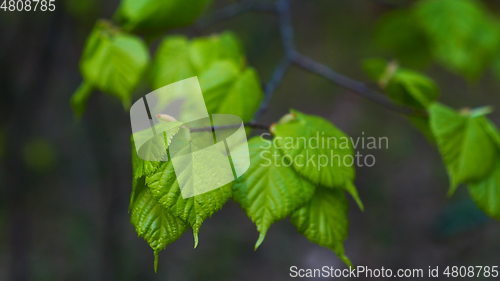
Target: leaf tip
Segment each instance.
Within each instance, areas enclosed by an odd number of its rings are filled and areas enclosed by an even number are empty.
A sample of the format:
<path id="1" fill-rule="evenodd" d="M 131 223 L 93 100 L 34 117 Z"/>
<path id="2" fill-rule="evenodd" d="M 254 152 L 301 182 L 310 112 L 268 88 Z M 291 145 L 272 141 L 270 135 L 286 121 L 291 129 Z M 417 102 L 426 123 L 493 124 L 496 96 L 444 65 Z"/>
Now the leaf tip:
<path id="1" fill-rule="evenodd" d="M 353 265 L 351 261 L 346 255 L 343 254 L 338 257 L 347 265 L 347 266 L 352 267 Z"/>
<path id="2" fill-rule="evenodd" d="M 265 238 L 266 234 L 266 232 L 261 232 L 259 235 L 259 237 L 254 246 L 254 251 L 256 251 L 263 242 Z"/>
<path id="3" fill-rule="evenodd" d="M 450 185 L 450 189 L 449 187 L 447 194 L 447 197 L 452 197 L 455 192 L 458 186 L 458 183 L 454 182 L 454 181 L 455 180 L 451 180 L 453 181 Z"/>
<path id="4" fill-rule="evenodd" d="M 194 243 L 194 247 L 192 248 L 197 248 L 199 242 L 198 231 L 194 229 L 193 230 L 193 235 Z"/>
<path id="5" fill-rule="evenodd" d="M 352 182 L 348 182 L 346 186 L 345 187 L 347 191 L 351 196 L 354 200 L 361 211 L 364 211 L 364 205 L 361 199 L 355 186 Z"/>

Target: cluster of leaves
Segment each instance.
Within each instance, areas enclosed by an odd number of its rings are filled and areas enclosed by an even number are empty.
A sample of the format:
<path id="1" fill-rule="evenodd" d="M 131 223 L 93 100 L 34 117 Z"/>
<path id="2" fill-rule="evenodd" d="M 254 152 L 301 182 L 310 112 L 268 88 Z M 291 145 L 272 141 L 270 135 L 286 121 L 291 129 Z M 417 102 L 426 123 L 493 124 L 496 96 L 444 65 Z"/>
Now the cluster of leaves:
<path id="1" fill-rule="evenodd" d="M 417 2 L 409 8 L 395 11 L 387 14 L 381 20 L 377 34 L 377 41 L 381 47 L 388 50 L 404 63 L 416 66 L 425 64 L 431 60 L 436 61 L 451 71 L 470 79 L 478 77 L 486 68 L 493 68 L 500 79 L 500 24 L 486 9 L 479 0 L 423 0 Z"/>
<path id="2" fill-rule="evenodd" d="M 133 187 L 130 203 L 131 221 L 140 237 L 145 239 L 154 251 L 156 269 L 159 252 L 182 235 L 188 228 L 192 229 L 195 247 L 198 243 L 198 233 L 203 222 L 221 208 L 231 198 L 238 202 L 256 226 L 259 233 L 255 248 L 259 247 L 273 223 L 288 217 L 293 225 L 309 240 L 332 250 L 346 263 L 351 264 L 344 252 L 343 244 L 348 232 L 347 205 L 346 193 L 350 194 L 362 210 L 363 206 L 354 185 L 355 167 L 338 162 L 326 167 L 304 164 L 296 159 L 327 157 L 332 153 L 341 157 L 353 155 L 352 146 L 340 147 L 335 144 L 314 148 L 287 142 L 301 138 L 310 139 L 320 134 L 325 142 L 346 137 L 344 133 L 324 119 L 293 111 L 271 127 L 272 139 L 256 138 L 249 140 L 250 169 L 235 182 L 203 194 L 184 199 L 180 194 L 180 189 L 171 162 L 143 161 L 132 148 Z M 126 108 L 130 105 L 134 90 L 141 84 L 148 84 L 153 89 L 193 76 L 198 76 L 208 111 L 212 113 L 236 114 L 246 121 L 252 120 L 263 95 L 258 76 L 246 63 L 240 44 L 233 34 L 227 32 L 212 36 L 192 39 L 181 36 L 168 36 L 163 39 L 154 55 L 150 55 L 148 44 L 137 34 L 145 34 L 153 38 L 160 32 L 191 23 L 209 4 L 210 0 L 179 1 L 123 0 L 114 18 L 115 22 L 99 21 L 88 38 L 80 64 L 83 82 L 72 98 L 72 105 L 77 114 L 83 114 L 86 101 L 94 89 L 118 98 Z M 426 113 L 408 118 L 439 148 L 451 179 L 450 194 L 461 184 L 466 184 L 474 201 L 489 215 L 500 220 L 500 135 L 497 128 L 484 115 L 489 112 L 488 108 L 456 111 L 438 103 L 439 89 L 432 80 L 417 72 L 380 60 L 369 60 L 365 65 L 367 72 L 394 102 Z M 487 65 L 498 49 L 498 28 L 495 22 L 475 0 L 422 0 L 410 9 L 397 12 L 384 19 L 379 34 L 380 40 L 403 58 L 409 52 L 420 59 L 432 57 L 451 70 L 469 77 L 477 76 Z"/>
<path id="3" fill-rule="evenodd" d="M 71 103 L 76 114 L 81 115 L 85 109 L 86 102 L 94 89 L 118 98 L 126 108 L 130 106 L 133 92 L 143 80 L 151 66 L 151 60 L 148 46 L 142 38 L 132 32 L 144 34 L 152 39 L 156 38 L 159 31 L 163 32 L 171 28 L 189 24 L 206 8 L 211 1 L 207 0 L 181 1 L 122 0 L 114 17 L 115 23 L 104 20 L 98 21 L 87 39 L 80 62 L 80 68 L 83 78 L 83 82 L 72 97 Z"/>
<path id="4" fill-rule="evenodd" d="M 332 250 L 346 263 L 350 264 L 349 258 L 345 257 L 343 243 L 348 234 L 347 203 L 344 191 L 350 193 L 362 209 L 362 205 L 353 182 L 355 174 L 354 167 L 338 162 L 337 166 L 323 167 L 304 165 L 293 159 L 317 158 L 330 155 L 330 150 L 322 148 L 311 149 L 294 141 L 300 137 L 305 138 L 315 137 L 321 131 L 321 142 L 331 142 L 335 139 L 346 138 L 346 135 L 329 122 L 321 118 L 294 111 L 284 116 L 272 129 L 274 139 L 270 140 L 260 137 L 254 137 L 249 142 L 250 168 L 244 175 L 232 183 L 203 194 L 184 199 L 180 194 L 180 188 L 171 162 L 145 161 L 137 157 L 136 151 L 132 149 L 133 177 L 133 190 L 130 203 L 131 220 L 140 236 L 148 242 L 157 257 L 159 252 L 178 238 L 188 227 L 192 228 L 196 248 L 198 241 L 198 233 L 202 222 L 216 212 L 231 198 L 238 202 L 255 224 L 260 234 L 255 246 L 255 250 L 262 243 L 270 226 L 275 222 L 288 217 L 300 232 L 311 241 Z M 329 146 L 335 149 L 335 153 L 342 156 L 354 154 L 352 147 L 349 143 L 342 149 L 332 142 Z"/>
<path id="5" fill-rule="evenodd" d="M 354 183 L 354 167 L 341 164 L 328 168 L 302 166 L 295 162 L 273 163 L 275 154 L 294 159 L 299 155 L 329 155 L 330 151 L 326 149 L 317 149 L 309 151 L 307 147 L 291 147 L 280 140 L 286 138 L 313 137 L 318 132 L 326 133 L 323 138 L 336 138 L 346 136 L 326 120 L 293 111 L 272 128 L 275 141 L 257 137 L 249 141 L 251 168 L 235 182 L 200 195 L 183 199 L 172 163 L 168 162 L 145 161 L 139 158 L 136 151 L 132 148 L 133 187 L 129 209 L 131 220 L 139 236 L 145 239 L 155 253 L 155 271 L 159 252 L 182 235 L 188 227 L 192 229 L 195 248 L 198 243 L 198 234 L 203 221 L 220 209 L 231 197 L 239 203 L 256 226 L 260 233 L 255 249 L 261 244 L 272 223 L 288 217 L 301 233 L 314 242 L 331 249 L 346 263 L 351 263 L 344 254 L 343 243 L 348 233 L 347 202 L 343 191 L 350 193 L 362 208 Z M 217 35 L 192 39 L 181 36 L 167 36 L 161 42 L 154 56 L 150 56 L 147 44 L 137 35 L 130 33 L 149 31 L 154 34 L 159 30 L 188 23 L 194 19 L 193 15 L 206 6 L 207 0 L 201 0 L 180 18 L 170 16 L 179 13 L 187 4 L 183 1 L 133 1 L 123 0 L 115 18 L 121 26 L 105 21 L 98 22 L 87 40 L 80 65 L 84 81 L 72 98 L 72 104 L 77 114 L 83 113 L 86 101 L 94 88 L 118 98 L 126 108 L 131 104 L 132 94 L 139 84 L 145 81 L 154 89 L 193 76 L 198 77 L 208 111 L 212 113 L 235 114 L 247 122 L 252 119 L 263 97 L 261 86 L 255 70 L 247 66 L 240 44 L 233 34 L 227 32 Z M 353 154 L 352 146 L 334 151 L 341 156 Z"/>
<path id="6" fill-rule="evenodd" d="M 207 109 L 211 113 L 220 113 L 233 114 L 241 117 L 245 121 L 251 120 L 260 103 L 262 92 L 259 79 L 254 69 L 245 65 L 245 58 L 241 50 L 241 46 L 233 34 L 226 32 L 216 36 L 202 37 L 191 40 L 181 36 L 171 36 L 164 39 L 161 43 L 152 66 L 151 84 L 154 89 L 189 77 L 198 76 Z"/>
<path id="7" fill-rule="evenodd" d="M 500 220 L 500 132 L 491 121 L 484 116 L 492 111 L 490 107 L 484 107 L 473 109 L 454 110 L 436 101 L 439 95 L 437 85 L 429 78 L 420 73 L 399 67 L 394 63 L 388 63 L 380 59 L 371 59 L 365 61 L 364 67 L 369 76 L 387 93 L 388 97 L 396 103 L 420 110 L 424 114 L 410 117 L 410 119 L 432 142 L 436 144 L 446 166 L 451 181 L 449 195 L 453 194 L 460 184 L 467 185 L 470 195 L 477 205 L 486 213 L 492 217 Z"/>

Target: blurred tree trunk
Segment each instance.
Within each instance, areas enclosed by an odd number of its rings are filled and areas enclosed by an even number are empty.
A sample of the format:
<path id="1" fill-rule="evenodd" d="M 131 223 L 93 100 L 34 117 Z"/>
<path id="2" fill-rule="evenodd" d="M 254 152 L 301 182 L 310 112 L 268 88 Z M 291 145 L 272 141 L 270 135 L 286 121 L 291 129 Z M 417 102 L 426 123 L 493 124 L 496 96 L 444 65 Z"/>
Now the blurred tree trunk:
<path id="1" fill-rule="evenodd" d="M 14 86 L 9 88 L 13 90 L 10 104 L 6 108 L 6 122 L 4 127 L 6 131 L 6 154 L 4 159 L 5 171 L 5 189 L 7 201 L 8 234 L 9 264 L 8 268 L 10 280 L 17 281 L 30 280 L 30 265 L 29 261 L 32 244 L 32 225 L 31 208 L 27 204 L 27 199 L 31 191 L 37 188 L 35 179 L 26 168 L 23 159 L 23 147 L 32 135 L 36 125 L 36 121 L 42 107 L 44 99 L 47 93 L 47 88 L 54 60 L 54 53 L 60 41 L 60 35 L 63 24 L 63 18 L 59 8 L 50 16 L 45 32 L 40 34 L 35 40 L 25 40 L 27 49 L 34 47 L 28 43 L 39 42 L 44 42 L 33 67 L 32 77 L 35 77 L 30 84 L 20 90 Z M 25 47 L 21 45 L 14 45 L 24 40 L 12 43 L 17 52 L 23 54 L 19 49 Z M 19 64 L 14 56 L 10 58 L 10 66 Z M 28 17 L 25 22 L 33 27 L 34 22 Z M 19 73 L 14 78 L 23 77 L 25 73 Z M 14 67 L 7 67 L 7 69 L 17 69 Z"/>

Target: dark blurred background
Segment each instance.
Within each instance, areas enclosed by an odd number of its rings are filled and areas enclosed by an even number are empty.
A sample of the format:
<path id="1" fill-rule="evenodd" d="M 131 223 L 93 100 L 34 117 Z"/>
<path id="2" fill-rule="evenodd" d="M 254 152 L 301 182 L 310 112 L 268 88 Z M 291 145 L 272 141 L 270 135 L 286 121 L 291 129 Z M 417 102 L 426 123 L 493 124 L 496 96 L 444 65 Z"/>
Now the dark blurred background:
<path id="1" fill-rule="evenodd" d="M 263 245 L 255 252 L 253 246 L 258 235 L 255 227 L 236 203 L 231 202 L 202 225 L 199 248 L 194 249 L 190 231 L 160 254 L 159 274 L 153 273 L 153 254 L 147 244 L 136 235 L 127 211 L 131 187 L 130 126 L 128 113 L 117 100 L 97 92 L 92 96 L 83 117 L 79 120 L 73 116 L 68 100 L 81 81 L 78 64 L 86 37 L 97 19 L 110 18 L 119 1 L 76 0 L 58 1 L 56 11 L 51 13 L 0 12 L 0 166 L 0 280 L 176 280 L 287 280 L 290 266 L 315 267 L 324 265 L 343 266 L 331 251 L 306 241 L 286 220 L 272 226 Z M 500 223 L 485 216 L 471 201 L 463 187 L 452 198 L 447 197 L 448 179 L 437 150 L 403 117 L 355 96 L 319 77 L 293 67 L 273 97 L 269 111 L 261 118 L 260 123 L 270 124 L 293 108 L 325 117 L 352 136 L 388 136 L 390 149 L 374 151 L 377 162 L 373 168 L 357 168 L 357 183 L 366 211 L 360 212 L 352 201 L 350 210 L 350 234 L 346 244 L 346 253 L 355 264 L 396 268 L 425 268 L 429 265 L 492 265 L 500 261 Z M 354 78 L 368 80 L 361 67 L 362 60 L 373 56 L 392 57 L 373 43 L 376 25 L 382 15 L 412 1 L 397 1 L 397 6 L 387 1 L 294 0 L 292 10 L 297 44 L 300 51 Z M 264 82 L 268 80 L 282 53 L 275 17 L 260 13 L 249 13 L 204 29 L 183 28 L 169 33 L 203 35 L 227 29 L 234 31 L 242 40 L 250 65 L 255 66 Z M 440 85 L 443 102 L 455 107 L 488 105 L 499 106 L 500 85 L 489 71 L 472 83 L 431 63 L 424 71 Z M 493 14 L 500 14 L 500 2 L 492 0 L 483 2 Z M 233 1 L 215 1 L 207 15 Z M 489 116 L 496 124 L 500 123 L 499 112 Z M 136 92 L 136 99 L 146 92 Z"/>

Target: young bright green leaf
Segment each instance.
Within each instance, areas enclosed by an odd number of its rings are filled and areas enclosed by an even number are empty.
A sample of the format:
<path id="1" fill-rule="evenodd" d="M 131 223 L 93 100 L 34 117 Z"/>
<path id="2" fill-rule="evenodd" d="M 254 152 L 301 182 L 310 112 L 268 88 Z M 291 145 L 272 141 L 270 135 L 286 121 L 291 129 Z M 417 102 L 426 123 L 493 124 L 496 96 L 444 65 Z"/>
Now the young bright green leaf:
<path id="1" fill-rule="evenodd" d="M 113 95 L 120 99 L 125 107 L 130 105 L 132 93 L 141 78 L 149 60 L 149 54 L 146 46 L 140 38 L 120 31 L 105 22 L 99 22 L 95 27 L 88 39 L 80 62 L 81 72 L 83 76 L 85 85 L 94 87 L 103 92 Z M 81 95 L 79 90 L 73 100 L 73 106 L 80 109 L 81 105 L 75 103 L 85 102 L 86 98 L 77 98 Z"/>
<path id="2" fill-rule="evenodd" d="M 183 26 L 192 23 L 207 7 L 211 2 L 211 0 L 192 0 L 188 1 L 182 0 L 170 0 L 166 1 L 146 0 L 122 0 L 117 13 L 116 18 L 127 30 L 153 32 L 154 33 L 163 32 L 167 29 Z"/>
<path id="3" fill-rule="evenodd" d="M 407 105 L 416 104 L 422 107 L 425 107 L 436 100 L 439 95 L 439 91 L 436 84 L 429 78 L 419 73 L 412 71 L 403 69 L 399 69 L 387 85 L 387 91 L 391 99 L 398 103 Z"/>
<path id="4" fill-rule="evenodd" d="M 258 108 L 262 97 L 262 91 L 257 74 L 253 68 L 248 68 L 243 71 L 229 89 L 226 96 L 218 105 L 218 108 L 213 112 L 225 112 L 223 113 L 238 115 L 243 120 L 251 120 Z M 205 100 L 209 100 L 207 96 Z"/>
<path id="5" fill-rule="evenodd" d="M 390 52 L 390 55 L 405 65 L 413 67 L 422 67 L 428 64 L 432 57 L 430 51 L 429 43 L 425 33 L 421 29 L 418 24 L 412 10 L 408 9 L 395 9 L 395 10 L 385 13 L 380 20 L 375 31 L 375 43 L 382 49 Z"/>
<path id="6" fill-rule="evenodd" d="M 377 82 L 379 85 L 389 97 L 394 102 L 408 107 L 412 107 L 418 110 L 423 110 L 438 98 L 439 94 L 439 90 L 435 82 L 428 77 L 418 72 L 399 67 L 396 63 L 389 63 L 382 59 L 368 59 L 363 62 L 363 67 L 365 71 L 372 80 Z M 411 123 L 425 135 L 430 142 L 435 142 L 429 126 L 429 119 L 425 116 L 410 116 L 408 118 Z"/>
<path id="7" fill-rule="evenodd" d="M 343 244 L 347 237 L 348 233 L 348 222 L 347 213 L 348 207 L 346 199 L 342 191 L 335 189 L 326 189 L 318 188 L 313 197 L 307 204 L 293 213 L 291 217 L 291 222 L 297 229 L 301 233 L 310 241 L 319 245 L 330 249 L 344 262 L 348 265 L 351 265 L 350 260 L 345 256 Z"/>
<path id="8" fill-rule="evenodd" d="M 431 128 L 437 142 L 438 148 L 440 152 L 448 171 L 451 182 L 450 194 L 454 192 L 459 184 L 464 183 L 474 182 L 482 180 L 490 174 L 498 158 L 497 154 L 498 146 L 490 135 L 487 128 L 488 120 L 483 116 L 473 116 L 469 114 L 461 114 L 441 104 L 435 103 L 429 107 L 430 121 Z"/>
<path id="9" fill-rule="evenodd" d="M 310 182 L 299 175 L 289 166 L 279 151 L 273 147 L 272 142 L 259 137 L 255 137 L 248 142 L 250 155 L 250 167 L 246 173 L 241 177 L 233 187 L 234 199 L 240 204 L 247 214 L 256 225 L 260 234 L 254 248 L 257 249 L 264 239 L 268 230 L 273 223 L 284 218 L 289 215 L 295 210 L 306 203 L 313 195 L 315 188 Z"/>
<path id="10" fill-rule="evenodd" d="M 495 219 L 500 220 L 500 157 L 497 157 L 496 165 L 492 172 L 485 178 L 475 183 L 468 184 L 468 189 L 471 196 L 474 202 L 487 214 Z"/>
<path id="11" fill-rule="evenodd" d="M 370 59 L 364 61 L 364 69 L 374 81 L 378 82 L 379 84 L 393 101 L 399 104 L 412 107 L 421 108 L 425 108 L 439 97 L 439 89 L 434 81 L 421 73 L 400 67 L 396 64 L 388 63 L 386 61 L 379 59 Z"/>
<path id="12" fill-rule="evenodd" d="M 199 79 L 200 84 L 208 111 L 212 113 L 219 112 L 217 110 L 220 104 L 221 104 L 225 101 L 225 97 L 229 92 L 230 88 L 239 75 L 239 71 L 236 65 L 230 61 L 226 60 L 223 60 L 212 63 L 206 70 L 200 74 Z"/>
<path id="13" fill-rule="evenodd" d="M 189 224 L 193 230 L 194 242 L 195 248 L 198 243 L 198 233 L 203 221 L 220 209 L 232 195 L 231 189 L 231 185 L 226 185 L 208 192 L 184 199 L 181 195 L 181 192 L 172 163 L 173 162 L 163 162 L 159 168 L 152 174 L 146 177 L 146 184 L 153 196 L 157 199 L 160 204 L 170 212 Z"/>
<path id="14" fill-rule="evenodd" d="M 159 88 L 168 84 L 197 75 L 190 61 L 189 54 L 189 42 L 185 37 L 179 36 L 171 36 L 161 42 L 156 54 L 152 66 L 152 85 L 154 89 Z"/>
<path id="15" fill-rule="evenodd" d="M 244 57 L 240 43 L 232 33 L 228 32 L 224 32 L 216 36 L 201 37 L 192 40 L 189 50 L 190 59 L 194 68 L 198 72 L 202 72 L 209 67 L 213 63 L 222 60 L 227 60 L 233 62 L 238 69 L 244 66 Z"/>
<path id="16" fill-rule="evenodd" d="M 132 195 L 134 199 L 131 203 L 130 208 L 131 222 L 134 226 L 137 232 L 138 236 L 142 237 L 150 246 L 153 249 L 155 257 L 155 271 L 157 271 L 158 261 L 158 253 L 162 250 L 169 244 L 178 239 L 186 229 L 186 225 L 185 223 L 159 204 L 144 185 L 144 181 L 142 178 L 142 183 L 139 181 Z"/>
<path id="17" fill-rule="evenodd" d="M 275 137 L 275 142 L 283 153 L 290 159 L 294 168 L 297 172 L 313 182 L 319 185 L 331 188 L 342 187 L 351 194 L 361 209 L 363 208 L 355 187 L 353 183 L 355 177 L 354 158 L 352 144 L 350 138 L 328 121 L 318 116 L 307 115 L 293 110 L 290 114 L 284 116 L 279 123 L 274 125 L 271 130 Z"/>
<path id="18" fill-rule="evenodd" d="M 498 24 L 480 3 L 480 1 L 472 0 L 426 0 L 419 1 L 415 8 L 415 13 L 417 21 L 429 40 L 434 57 L 449 69 L 468 78 L 472 78 L 476 77 L 484 70 L 485 66 L 497 52 L 500 35 L 498 29 Z"/>
<path id="19" fill-rule="evenodd" d="M 198 76 L 209 113 L 221 113 L 238 115 L 245 121 L 251 120 L 263 95 L 259 80 L 254 70 L 244 65 L 244 59 L 239 43 L 231 33 L 223 33 L 217 36 L 199 38 L 189 41 L 183 37 L 175 36 L 166 38 L 161 44 L 155 58 L 152 71 L 152 84 L 155 89 L 177 81 L 194 76 Z"/>

